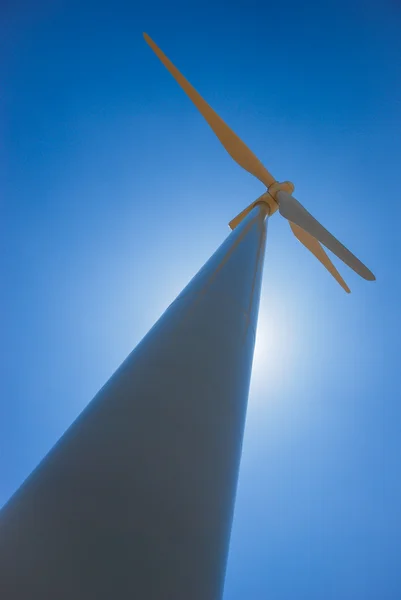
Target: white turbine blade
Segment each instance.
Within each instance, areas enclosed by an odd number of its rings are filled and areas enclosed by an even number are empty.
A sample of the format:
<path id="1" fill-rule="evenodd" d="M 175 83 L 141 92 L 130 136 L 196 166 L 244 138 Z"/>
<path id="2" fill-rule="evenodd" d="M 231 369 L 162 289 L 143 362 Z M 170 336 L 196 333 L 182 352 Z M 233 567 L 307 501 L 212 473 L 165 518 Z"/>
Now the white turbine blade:
<path id="1" fill-rule="evenodd" d="M 163 64 L 192 101 L 209 125 L 223 146 L 233 159 L 243 168 L 260 180 L 267 188 L 275 182 L 274 178 L 268 171 L 252 151 L 248 147 L 228 126 L 207 103 L 171 62 L 146 33 L 144 33 L 144 38 Z"/>
<path id="2" fill-rule="evenodd" d="M 290 221 L 288 222 L 296 238 L 320 261 L 339 284 L 347 293 L 351 293 L 349 288 L 335 267 L 319 242 L 319 241 L 303 229 Z"/>
<path id="3" fill-rule="evenodd" d="M 355 256 L 326 229 L 292 196 L 286 192 L 282 191 L 277 191 L 277 197 L 280 214 L 303 229 L 319 241 L 359 275 L 367 280 L 375 280 L 374 274 Z"/>

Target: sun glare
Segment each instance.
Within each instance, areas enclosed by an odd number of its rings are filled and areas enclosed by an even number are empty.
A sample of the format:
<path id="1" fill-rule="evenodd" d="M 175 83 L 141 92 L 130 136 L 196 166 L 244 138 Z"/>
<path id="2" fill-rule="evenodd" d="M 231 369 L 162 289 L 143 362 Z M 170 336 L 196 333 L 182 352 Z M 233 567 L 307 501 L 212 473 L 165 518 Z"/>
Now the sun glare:
<path id="1" fill-rule="evenodd" d="M 276 306 L 272 307 L 271 302 L 268 307 L 261 302 L 258 322 L 254 354 L 252 376 L 252 385 L 253 389 L 260 390 L 268 386 L 270 389 L 283 379 L 288 361 L 292 362 L 294 354 L 296 350 L 296 334 L 287 318 L 282 308 Z"/>

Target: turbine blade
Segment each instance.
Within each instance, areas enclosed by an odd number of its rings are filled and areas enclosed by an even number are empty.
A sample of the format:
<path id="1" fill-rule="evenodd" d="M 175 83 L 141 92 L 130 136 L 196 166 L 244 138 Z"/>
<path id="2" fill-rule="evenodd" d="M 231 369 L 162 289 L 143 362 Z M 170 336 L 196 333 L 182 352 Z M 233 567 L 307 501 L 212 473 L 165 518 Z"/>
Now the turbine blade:
<path id="1" fill-rule="evenodd" d="M 279 210 L 282 216 L 299 226 L 329 249 L 339 258 L 359 275 L 367 280 L 375 280 L 374 274 L 355 256 L 326 229 L 292 196 L 286 192 L 278 190 L 277 195 Z"/>
<path id="2" fill-rule="evenodd" d="M 229 222 L 229 226 L 233 231 L 239 224 L 255 206 L 255 202 L 253 202 L 248 206 Z"/>
<path id="3" fill-rule="evenodd" d="M 351 293 L 349 288 L 320 244 L 319 241 L 299 226 L 289 221 L 289 224 L 296 238 L 319 260 L 347 293 Z"/>
<path id="4" fill-rule="evenodd" d="M 207 103 L 171 62 L 146 33 L 144 33 L 144 38 L 148 44 L 184 91 L 196 106 L 226 150 L 230 155 L 240 166 L 259 179 L 267 188 L 275 181 L 274 177 L 270 174 L 260 161 L 246 145 L 228 126 Z"/>
<path id="5" fill-rule="evenodd" d="M 257 204 L 262 202 L 265 206 L 267 212 L 269 215 L 270 209 L 269 205 L 267 205 L 265 200 L 266 192 L 265 192 L 249 205 L 235 217 L 229 222 L 229 226 L 233 231 L 239 224 L 255 206 Z"/>

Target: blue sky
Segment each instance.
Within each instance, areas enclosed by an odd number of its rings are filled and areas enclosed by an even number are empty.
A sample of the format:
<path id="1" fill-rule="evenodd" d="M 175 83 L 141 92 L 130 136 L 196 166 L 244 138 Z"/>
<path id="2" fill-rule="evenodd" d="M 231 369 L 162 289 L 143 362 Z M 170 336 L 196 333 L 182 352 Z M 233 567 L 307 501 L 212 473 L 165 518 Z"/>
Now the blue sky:
<path id="1" fill-rule="evenodd" d="M 401 8 L 395 0 L 360 0 L 315 2 L 150 2 L 38 0 L 35 4 L 18 0 L 1 9 L 1 149 L 3 273 L 2 342 L 3 391 L 0 407 L 0 505 L 5 502 L 228 233 L 227 221 L 264 191 L 262 185 L 230 159 L 184 94 L 144 42 L 141 31 L 147 31 L 209 102 L 256 153 L 277 179 L 295 182 L 295 196 L 374 271 L 378 282 L 368 283 L 338 264 L 353 293 L 348 297 L 313 257 L 302 248 L 277 213 L 270 221 L 258 337 L 224 599 L 397 600 L 401 597 L 400 362 L 400 201 L 399 182 L 401 151 Z"/>

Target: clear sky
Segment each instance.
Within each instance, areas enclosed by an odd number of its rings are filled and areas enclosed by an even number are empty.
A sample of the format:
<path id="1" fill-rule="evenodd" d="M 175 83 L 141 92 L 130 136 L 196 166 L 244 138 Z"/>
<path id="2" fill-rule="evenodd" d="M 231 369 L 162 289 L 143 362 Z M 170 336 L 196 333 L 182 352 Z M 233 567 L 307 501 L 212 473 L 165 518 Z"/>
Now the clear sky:
<path id="1" fill-rule="evenodd" d="M 277 213 L 270 221 L 257 345 L 224 600 L 335 600 L 399 600 L 401 596 L 401 362 L 400 274 L 401 74 L 401 5 L 395 0 L 235 1 L 231 2 L 86 0 L 16 0 L 1 8 L 1 143 L 2 337 L 2 391 L 0 405 L 0 505 L 10 496 L 228 233 L 228 221 L 262 192 L 264 187 L 231 160 L 185 95 L 144 42 L 141 31 L 147 31 L 219 113 L 261 159 L 277 179 L 294 181 L 296 197 L 375 272 L 378 282 L 368 283 L 336 261 L 352 291 L 348 296 L 295 238 Z"/>

